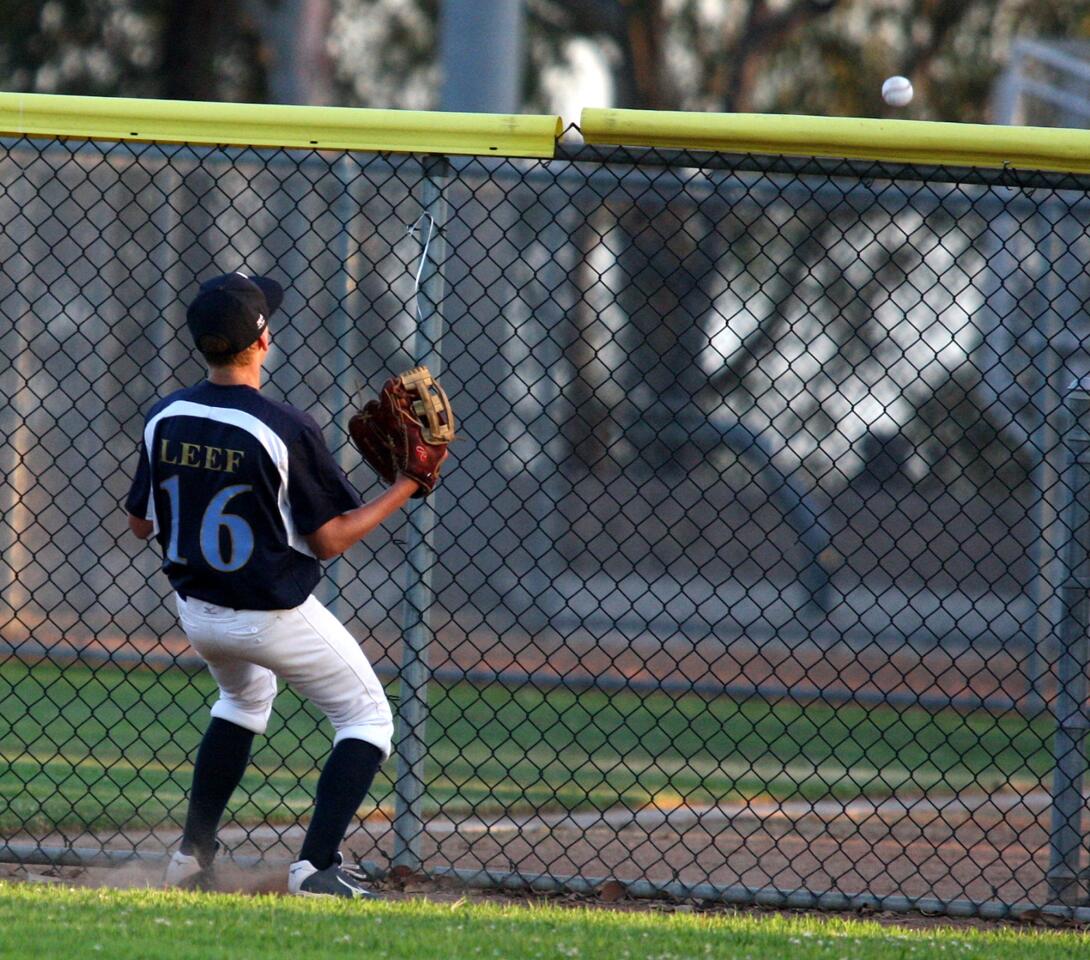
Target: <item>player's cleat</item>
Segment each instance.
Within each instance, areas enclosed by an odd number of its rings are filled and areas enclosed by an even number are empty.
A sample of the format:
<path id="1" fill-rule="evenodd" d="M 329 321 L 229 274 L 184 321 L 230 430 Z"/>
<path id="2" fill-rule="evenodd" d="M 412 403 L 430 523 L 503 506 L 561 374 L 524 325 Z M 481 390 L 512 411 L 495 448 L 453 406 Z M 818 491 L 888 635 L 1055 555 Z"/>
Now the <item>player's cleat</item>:
<path id="1" fill-rule="evenodd" d="M 291 894 L 302 896 L 319 897 L 337 897 L 355 899 L 378 899 L 379 895 L 362 884 L 363 876 L 343 866 L 343 860 L 339 852 L 333 864 L 324 870 L 318 870 L 309 860 L 300 860 L 292 864 L 289 870 L 288 889 Z"/>
<path id="2" fill-rule="evenodd" d="M 203 866 L 197 856 L 185 854 L 179 849 L 173 853 L 168 862 L 164 878 L 164 886 L 170 888 L 208 890 L 212 888 L 214 877 L 213 863 L 211 859 Z M 217 842 L 213 856 L 220 846 Z"/>

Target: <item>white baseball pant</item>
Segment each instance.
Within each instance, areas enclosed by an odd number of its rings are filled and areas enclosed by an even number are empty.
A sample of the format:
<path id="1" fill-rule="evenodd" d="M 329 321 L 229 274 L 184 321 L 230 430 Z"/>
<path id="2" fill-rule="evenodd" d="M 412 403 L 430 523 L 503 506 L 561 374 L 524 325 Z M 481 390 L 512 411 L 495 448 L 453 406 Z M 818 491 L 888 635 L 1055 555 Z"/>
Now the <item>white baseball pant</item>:
<path id="1" fill-rule="evenodd" d="M 350 737 L 374 744 L 387 758 L 391 749 L 393 726 L 391 710 L 380 683 L 359 645 L 339 620 L 312 595 L 297 608 L 282 610 L 237 610 L 176 595 L 178 614 L 191 645 L 207 665 L 220 690 L 219 698 L 211 709 L 211 714 L 259 734 L 265 733 L 280 677 L 327 716 L 335 729 L 334 744 Z"/>

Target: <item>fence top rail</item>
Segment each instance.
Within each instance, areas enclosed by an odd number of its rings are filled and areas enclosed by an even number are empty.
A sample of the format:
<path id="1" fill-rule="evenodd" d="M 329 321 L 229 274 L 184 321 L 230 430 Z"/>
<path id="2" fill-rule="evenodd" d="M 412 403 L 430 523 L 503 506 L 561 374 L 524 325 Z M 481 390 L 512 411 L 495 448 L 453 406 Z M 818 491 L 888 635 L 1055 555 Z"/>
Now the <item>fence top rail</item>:
<path id="1" fill-rule="evenodd" d="M 242 146 L 356 150 L 373 152 L 424 153 L 518 157 L 553 157 L 563 120 L 557 115 L 499 115 L 311 106 L 215 103 L 0 92 L 0 133 L 37 137 L 59 137 Z"/>
<path id="2" fill-rule="evenodd" d="M 881 119 L 745 114 L 720 114 L 593 108 L 583 109 L 579 127 L 588 145 L 640 146 L 688 150 L 840 158 L 888 162 L 1050 171 L 1068 173 L 1090 173 L 1090 131 L 1067 129 Z"/>
<path id="3" fill-rule="evenodd" d="M 344 150 L 387 153 L 544 158 L 556 158 L 563 122 L 559 115 L 502 115 L 287 105 L 218 103 L 0 92 L 0 135 L 222 146 Z M 1090 174 L 1090 131 L 900 120 L 744 114 L 720 114 L 590 108 L 583 109 L 579 128 L 590 151 L 578 159 L 604 159 L 593 152 L 594 147 L 648 147 L 671 150 L 807 158 L 812 164 L 822 157 L 903 165 L 925 165 L 1066 174 Z"/>

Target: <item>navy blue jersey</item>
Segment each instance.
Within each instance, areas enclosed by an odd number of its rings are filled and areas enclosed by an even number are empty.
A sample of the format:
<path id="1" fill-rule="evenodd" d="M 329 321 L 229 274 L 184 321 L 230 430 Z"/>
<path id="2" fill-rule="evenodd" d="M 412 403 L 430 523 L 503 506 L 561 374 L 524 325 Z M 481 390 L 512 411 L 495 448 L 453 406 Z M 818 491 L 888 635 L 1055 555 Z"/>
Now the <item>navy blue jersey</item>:
<path id="1" fill-rule="evenodd" d="M 320 578 L 320 565 L 303 538 L 334 517 L 360 505 L 360 497 L 333 458 L 314 419 L 290 406 L 269 399 L 245 385 L 220 386 L 207 382 L 174 393 L 156 403 L 149 414 L 141 448 L 141 457 L 125 506 L 131 514 L 151 520 L 164 556 L 163 569 L 178 593 L 234 609 L 284 609 L 300 605 L 312 591 Z"/>

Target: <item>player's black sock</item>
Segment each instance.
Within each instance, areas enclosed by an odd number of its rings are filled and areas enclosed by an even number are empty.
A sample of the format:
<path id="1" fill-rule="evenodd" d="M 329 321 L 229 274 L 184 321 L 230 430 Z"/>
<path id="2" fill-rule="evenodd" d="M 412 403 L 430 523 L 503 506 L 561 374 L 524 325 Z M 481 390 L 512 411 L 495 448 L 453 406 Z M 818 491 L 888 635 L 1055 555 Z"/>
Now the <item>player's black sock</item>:
<path id="1" fill-rule="evenodd" d="M 336 744 L 321 773 L 318 784 L 315 810 L 299 856 L 299 860 L 308 860 L 320 871 L 331 865 L 352 819 L 365 797 L 382 760 L 382 752 L 372 744 L 353 738 L 347 738 Z"/>
<path id="2" fill-rule="evenodd" d="M 215 852 L 215 836 L 218 825 L 231 795 L 240 782 L 249 759 L 254 733 L 240 726 L 217 717 L 213 718 L 203 738 L 196 757 L 191 794 L 180 851 L 190 856 L 195 854 L 202 865 L 210 864 Z"/>

